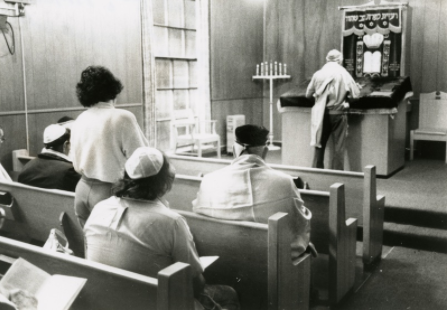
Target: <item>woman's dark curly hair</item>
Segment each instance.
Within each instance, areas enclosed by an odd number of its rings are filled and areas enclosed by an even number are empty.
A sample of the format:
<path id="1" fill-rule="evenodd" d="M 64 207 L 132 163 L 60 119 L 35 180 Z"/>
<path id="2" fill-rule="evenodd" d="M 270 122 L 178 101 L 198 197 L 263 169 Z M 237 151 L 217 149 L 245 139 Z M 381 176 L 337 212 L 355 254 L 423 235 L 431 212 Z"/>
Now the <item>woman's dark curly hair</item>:
<path id="1" fill-rule="evenodd" d="M 121 81 L 114 76 L 109 69 L 102 66 L 89 66 L 81 73 L 81 79 L 76 86 L 76 92 L 79 102 L 85 107 L 90 107 L 99 102 L 106 102 L 115 99 L 118 94 L 122 91 L 123 87 Z"/>
<path id="2" fill-rule="evenodd" d="M 124 176 L 113 188 L 114 195 L 118 197 L 127 197 L 136 199 L 153 200 L 161 197 L 170 190 L 174 181 L 175 177 L 170 171 L 170 164 L 165 154 L 163 154 L 163 164 L 157 175 L 139 179 L 131 179 L 125 170 Z"/>

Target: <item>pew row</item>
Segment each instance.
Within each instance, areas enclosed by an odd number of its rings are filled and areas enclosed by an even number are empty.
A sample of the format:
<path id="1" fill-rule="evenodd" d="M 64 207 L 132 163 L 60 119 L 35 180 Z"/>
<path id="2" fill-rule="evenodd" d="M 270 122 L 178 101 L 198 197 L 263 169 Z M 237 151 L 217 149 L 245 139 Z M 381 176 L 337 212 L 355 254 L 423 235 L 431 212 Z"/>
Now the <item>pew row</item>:
<path id="1" fill-rule="evenodd" d="M 2 231 L 18 233 L 28 239 L 42 242 L 46 241 L 52 228 L 60 228 L 63 222 L 66 235 L 72 237 L 69 241 L 70 247 L 76 256 L 84 257 L 84 252 L 83 233 L 74 211 L 74 193 L 62 190 L 38 188 L 15 182 L 0 182 L 0 194 L 1 202 L 0 207 L 5 211 L 6 219 Z"/>
<path id="2" fill-rule="evenodd" d="M 366 268 L 375 262 L 380 260 L 382 252 L 383 229 L 385 197 L 377 194 L 376 177 L 376 168 L 372 165 L 366 166 L 363 173 L 332 170 L 323 170 L 319 169 L 273 164 L 269 164 L 273 168 L 294 177 L 299 177 L 308 183 L 310 189 L 315 190 L 328 191 L 332 184 L 340 182 L 344 184 L 346 197 L 345 199 L 347 216 L 359 219 L 359 227 L 362 227 L 363 233 L 363 262 Z M 179 174 L 198 177 L 229 165 L 232 161 L 228 160 L 204 158 L 194 158 L 185 156 L 169 155 L 171 163 L 175 166 L 178 175 Z"/>
<path id="3" fill-rule="evenodd" d="M 301 256 L 298 261 L 292 263 L 290 252 L 291 233 L 284 224 L 287 220 L 286 215 L 282 213 L 272 216 L 268 225 L 248 222 L 227 221 L 210 218 L 183 210 L 176 211 L 185 217 L 193 235 L 200 256 L 216 255 L 221 257 L 205 271 L 205 277 L 209 283 L 226 284 L 234 287 L 239 293 L 242 306 L 247 309 L 308 309 L 309 305 L 310 279 L 310 255 L 306 253 Z M 46 240 L 51 229 L 61 225 L 69 240 L 70 246 L 78 256 L 81 248 L 83 253 L 83 233 L 81 228 L 78 224 L 73 210 L 74 202 L 74 193 L 57 190 L 41 189 L 16 183 L 0 183 L 0 192 L 8 193 L 11 197 L 13 203 L 7 206 L 0 204 L 7 219 L 3 231 L 8 231 L 8 228 L 19 227 L 28 233 L 30 239 L 42 242 Z M 61 223 L 60 214 L 64 216 Z"/>
<path id="4" fill-rule="evenodd" d="M 306 207 L 310 209 L 312 213 L 311 230 L 311 239 L 320 253 L 328 254 L 329 258 L 328 266 L 329 276 L 328 292 L 330 305 L 335 305 L 351 290 L 354 284 L 355 274 L 355 264 L 356 258 L 355 252 L 357 220 L 353 218 L 346 219 L 345 213 L 344 188 L 343 184 L 338 183 L 331 186 L 329 192 L 310 190 L 304 190 L 300 191 Z M 176 179 L 171 190 L 166 196 L 171 208 L 192 211 L 192 202 L 196 197 L 202 178 L 182 175 L 176 175 Z"/>
<path id="5" fill-rule="evenodd" d="M 293 236 L 287 225 L 289 216 L 285 213 L 278 213 L 270 217 L 268 224 L 261 224 L 243 221 L 230 221 L 211 218 L 183 210 L 175 210 L 180 214 L 185 217 L 193 235 L 198 252 L 202 256 L 218 255 L 219 259 L 204 272 L 208 284 L 224 284 L 232 286 L 238 293 L 242 309 L 309 309 L 310 281 L 310 254 L 305 253 L 296 261 L 292 263 L 290 246 Z"/>
<path id="6" fill-rule="evenodd" d="M 376 170 L 374 166 L 365 166 L 364 173 L 329 170 L 325 170 L 301 167 L 280 165 L 271 164 L 271 167 L 294 177 L 300 177 L 308 183 L 311 189 L 315 190 L 328 191 L 331 185 L 338 182 L 342 182 L 345 186 L 345 194 L 346 212 L 349 217 L 357 218 L 359 221 L 359 227 L 362 227 L 363 253 L 363 259 L 364 267 L 367 268 L 375 262 L 380 260 L 382 252 L 383 230 L 385 197 L 376 194 Z M 178 174 L 194 176 L 205 174 L 222 168 L 232 163 L 229 160 L 187 157 L 184 156 L 170 155 L 170 161 L 176 168 Z M 13 158 L 14 170 L 20 171 L 28 160 L 34 158 L 29 156 L 27 150 L 17 150 L 13 152 Z"/>
<path id="7" fill-rule="evenodd" d="M 72 309 L 95 310 L 110 310 L 163 309 L 194 309 L 194 300 L 192 286 L 192 279 L 189 264 L 176 263 L 160 271 L 157 279 L 127 271 L 106 265 L 67 255 L 48 251 L 36 246 L 6 238 L 0 236 L 0 254 L 8 257 L 17 258 L 21 257 L 51 274 L 60 274 L 84 278 L 88 280 L 70 308 Z"/>

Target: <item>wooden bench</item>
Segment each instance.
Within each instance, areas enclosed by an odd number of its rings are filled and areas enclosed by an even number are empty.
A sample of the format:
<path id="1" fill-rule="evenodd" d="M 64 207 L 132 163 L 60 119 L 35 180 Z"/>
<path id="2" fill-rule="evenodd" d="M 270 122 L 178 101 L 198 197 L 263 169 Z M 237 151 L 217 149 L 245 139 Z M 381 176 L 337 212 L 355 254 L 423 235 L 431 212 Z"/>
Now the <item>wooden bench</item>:
<path id="1" fill-rule="evenodd" d="M 193 235 L 198 252 L 202 256 L 218 255 L 219 259 L 204 272 L 208 284 L 224 284 L 232 286 L 238 292 L 242 309 L 309 309 L 310 282 L 310 254 L 305 253 L 296 261 L 292 263 L 290 245 L 294 237 L 288 228 L 287 213 L 278 213 L 270 217 L 268 225 L 242 221 L 230 221 L 211 218 L 182 210 L 176 211 L 185 217 Z"/>
<path id="2" fill-rule="evenodd" d="M 310 271 L 310 255 L 306 253 L 292 264 L 290 251 L 291 235 L 286 226 L 288 216 L 280 213 L 271 217 L 268 225 L 249 222 L 235 222 L 215 219 L 182 210 L 177 211 L 185 217 L 193 234 L 198 251 L 201 256 L 212 255 L 221 256 L 218 260 L 205 271 L 205 276 L 208 281 L 218 284 L 226 284 L 234 287 L 240 295 L 242 306 L 247 309 L 307 309 L 309 305 Z M 70 247 L 74 246 L 75 254 L 83 245 L 83 234 L 73 210 L 74 202 L 74 194 L 70 192 L 35 188 L 17 183 L 0 183 L 0 191 L 7 191 L 13 198 L 14 203 L 10 206 L 0 205 L 7 215 L 9 227 L 17 226 L 24 230 L 29 230 L 29 237 L 35 240 L 45 241 L 51 228 L 59 226 L 60 214 L 64 215 L 63 229 L 69 238 Z M 36 196 L 37 200 L 32 200 L 32 196 Z"/>
<path id="3" fill-rule="evenodd" d="M 306 206 L 312 211 L 311 234 L 311 240 L 315 245 L 318 251 L 329 256 L 328 268 L 329 274 L 328 292 L 329 294 L 329 304 L 334 305 L 340 301 L 352 288 L 354 284 L 355 274 L 355 252 L 357 220 L 353 218 L 346 219 L 345 213 L 344 190 L 343 184 L 335 184 L 330 187 L 330 192 L 307 190 L 300 191 Z M 171 208 L 192 211 L 192 201 L 195 199 L 200 187 L 201 177 L 194 177 L 182 175 L 176 175 L 176 179 L 171 190 L 166 196 Z"/>
<path id="4" fill-rule="evenodd" d="M 22 171 L 24 166 L 31 160 L 35 158 L 35 157 L 29 155 L 29 154 L 28 150 L 24 149 L 21 149 L 17 150 L 13 150 L 12 153 L 12 160 L 13 170 L 14 172 L 18 172 Z"/>
<path id="5" fill-rule="evenodd" d="M 79 277 L 88 279 L 85 285 L 71 307 L 73 309 L 99 310 L 116 309 L 120 310 L 151 309 L 194 309 L 194 302 L 192 286 L 192 279 L 189 264 L 176 263 L 160 271 L 157 279 L 68 255 L 48 251 L 36 246 L 6 238 L 0 236 L 0 254 L 15 258 L 21 257 L 51 274 L 60 274 Z"/>
<path id="6" fill-rule="evenodd" d="M 74 193 L 66 191 L 53 189 L 44 189 L 30 186 L 15 182 L 0 182 L 0 192 L 4 192 L 3 196 L 11 196 L 1 198 L 7 204 L 0 204 L 8 216 L 2 229 L 3 231 L 20 233 L 30 239 L 43 242 L 46 241 L 52 228 L 59 228 L 63 222 L 67 236 L 73 236 L 74 238 L 70 240 L 70 247 L 78 257 L 84 257 L 84 252 L 83 233 L 74 211 Z"/>
<path id="7" fill-rule="evenodd" d="M 330 186 L 341 181 L 345 186 L 345 193 L 346 213 L 348 217 L 357 218 L 362 229 L 363 251 L 363 262 L 366 268 L 375 262 L 380 260 L 382 251 L 383 229 L 385 197 L 376 194 L 376 170 L 374 166 L 366 166 L 363 173 L 332 170 L 324 170 L 318 169 L 274 164 L 270 164 L 271 167 L 294 177 L 299 177 L 308 183 L 310 189 L 314 190 L 329 191 Z M 183 156 L 170 155 L 170 161 L 175 167 L 178 174 L 193 176 L 197 177 L 222 168 L 227 166 L 232 162 L 228 160 L 201 158 L 195 158 Z"/>

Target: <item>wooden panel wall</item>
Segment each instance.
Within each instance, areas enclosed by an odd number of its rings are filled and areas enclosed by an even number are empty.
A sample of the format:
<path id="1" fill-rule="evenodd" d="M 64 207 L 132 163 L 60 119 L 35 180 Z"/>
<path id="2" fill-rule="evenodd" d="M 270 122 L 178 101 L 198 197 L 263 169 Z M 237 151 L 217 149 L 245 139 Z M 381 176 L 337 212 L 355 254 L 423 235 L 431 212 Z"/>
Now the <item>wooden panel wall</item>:
<path id="1" fill-rule="evenodd" d="M 75 86 L 83 69 L 89 65 L 102 65 L 108 67 L 123 83 L 124 89 L 118 98 L 118 104 L 142 103 L 142 91 L 140 4 L 139 0 L 42 0 L 25 7 L 25 16 L 20 18 L 24 47 L 20 47 L 18 18 L 7 18 L 13 25 L 16 35 L 17 50 L 15 55 L 0 57 L 0 120 L 9 139 L 13 132 L 19 142 L 13 145 L 5 144 L 0 152 L 2 163 L 10 156 L 12 150 L 26 148 L 25 118 L 23 114 L 24 104 L 21 58 L 24 52 L 27 85 L 26 92 L 28 103 L 29 116 L 30 152 L 35 155 L 42 147 L 42 132 L 46 125 L 56 122 L 58 118 L 64 115 L 75 117 L 83 110 L 75 95 Z M 142 106 L 137 109 L 131 108 L 141 123 Z M 3 115 L 9 111 L 16 111 L 14 115 Z M 3 49 L 0 41 L 0 56 Z M 6 164 L 6 169 L 12 169 Z"/>
<path id="2" fill-rule="evenodd" d="M 263 1 L 253 0 L 210 0 L 210 39 L 211 77 L 211 118 L 219 120 L 218 125 L 219 133 L 224 144 L 226 143 L 225 132 L 226 125 L 225 121 L 228 114 L 245 114 L 248 121 L 260 124 L 263 120 L 257 116 L 262 112 L 262 85 L 259 81 L 253 82 L 251 78 L 255 73 L 255 65 L 263 61 Z"/>
<path id="3" fill-rule="evenodd" d="M 264 43 L 264 50 L 265 58 L 284 62 L 288 64 L 288 70 L 292 77 L 289 81 L 276 84 L 274 92 L 275 96 L 275 103 L 279 95 L 291 89 L 305 79 L 309 77 L 325 63 L 325 55 L 332 48 L 341 49 L 341 39 L 342 13 L 338 10 L 338 6 L 364 4 L 367 0 L 333 0 L 329 1 L 321 0 L 267 0 L 266 7 Z M 413 87 L 416 97 L 420 92 L 447 91 L 447 27 L 447 23 L 445 19 L 447 12 L 447 1 L 441 0 L 408 0 L 411 8 L 410 74 Z M 280 115 L 275 111 L 275 138 L 280 135 Z M 268 111 L 264 110 L 264 124 L 268 124 Z M 264 90 L 264 102 L 268 101 L 268 90 Z"/>

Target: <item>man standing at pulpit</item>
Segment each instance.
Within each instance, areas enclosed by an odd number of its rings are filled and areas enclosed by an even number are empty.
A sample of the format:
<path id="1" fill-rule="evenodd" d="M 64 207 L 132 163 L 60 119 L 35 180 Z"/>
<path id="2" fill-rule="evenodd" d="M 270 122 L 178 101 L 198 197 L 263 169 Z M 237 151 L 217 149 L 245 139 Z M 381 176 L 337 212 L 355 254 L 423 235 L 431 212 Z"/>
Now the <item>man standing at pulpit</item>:
<path id="1" fill-rule="evenodd" d="M 354 98 L 358 98 L 360 94 L 360 89 L 352 77 L 342 65 L 343 59 L 343 54 L 336 49 L 329 51 L 326 58 L 327 63 L 318 71 L 313 76 L 306 93 L 307 97 L 315 97 L 315 104 L 312 109 L 311 116 L 311 146 L 315 146 L 315 151 L 312 166 L 316 168 L 324 168 L 324 157 L 326 145 L 331 133 L 334 141 L 333 160 L 333 169 L 340 170 L 344 170 L 344 161 L 345 143 L 348 132 L 347 114 L 346 113 L 349 108 L 347 97 Z"/>

